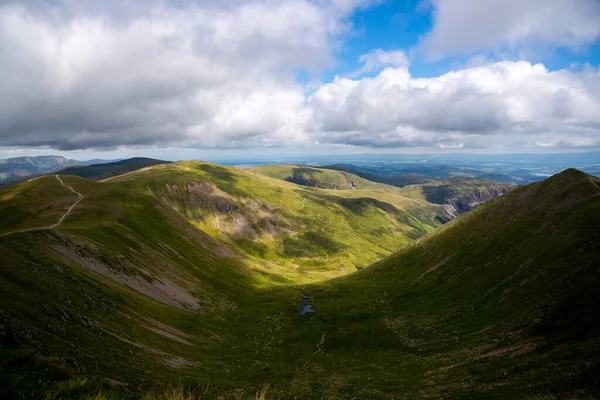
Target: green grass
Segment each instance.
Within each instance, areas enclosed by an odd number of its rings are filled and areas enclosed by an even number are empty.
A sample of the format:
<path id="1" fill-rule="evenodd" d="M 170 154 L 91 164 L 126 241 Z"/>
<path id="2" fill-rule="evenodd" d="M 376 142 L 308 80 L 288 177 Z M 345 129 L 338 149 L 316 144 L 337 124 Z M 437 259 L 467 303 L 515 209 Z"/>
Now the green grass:
<path id="1" fill-rule="evenodd" d="M 543 182 L 514 190 L 435 230 L 439 206 L 386 190 L 330 190 L 300 186 L 235 169 L 197 162 L 185 162 L 138 171 L 99 183 L 68 175 L 62 179 L 85 196 L 60 228 L 0 236 L 0 383 L 0 397 L 54 398 L 144 398 L 150 390 L 158 400 L 173 388 L 200 387 L 199 398 L 252 398 L 268 384 L 274 398 L 347 399 L 446 398 L 450 399 L 563 398 L 590 398 L 598 393 L 599 299 L 600 185 L 597 179 L 571 170 Z M 22 212 L 25 227 L 41 226 L 63 213 L 75 196 L 48 177 L 0 190 L 0 221 L 11 221 L 10 214 Z M 344 276 L 338 263 L 346 266 L 378 259 L 415 238 L 410 245 L 358 273 Z M 305 289 L 314 297 L 315 314 L 299 317 L 300 296 Z M 254 234 L 239 233 L 226 224 L 244 216 Z M 20 228 L 17 222 L 10 222 L 1 232 Z M 56 207 L 44 207 L 49 198 Z"/>

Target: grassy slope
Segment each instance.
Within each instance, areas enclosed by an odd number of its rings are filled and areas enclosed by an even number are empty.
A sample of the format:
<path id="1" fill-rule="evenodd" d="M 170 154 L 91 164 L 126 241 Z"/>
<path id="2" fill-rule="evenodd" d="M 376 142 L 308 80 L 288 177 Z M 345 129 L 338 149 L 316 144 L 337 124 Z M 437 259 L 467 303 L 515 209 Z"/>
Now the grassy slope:
<path id="1" fill-rule="evenodd" d="M 351 189 L 353 181 L 357 189 L 376 190 L 380 192 L 386 192 L 435 204 L 447 205 L 449 213 L 454 216 L 467 212 L 493 198 L 506 193 L 515 188 L 515 185 L 507 184 L 488 180 L 459 177 L 441 180 L 426 179 L 424 183 L 420 179 L 412 180 L 414 176 L 385 177 L 373 175 L 359 176 L 349 171 L 291 165 L 269 165 L 247 169 L 256 173 L 302 185 L 332 189 Z M 387 178 L 389 182 L 379 184 L 380 178 Z M 371 178 L 376 180 L 368 180 L 363 178 Z"/>
<path id="2" fill-rule="evenodd" d="M 572 170 L 547 181 L 515 190 L 459 218 L 375 266 L 350 276 L 304 287 L 314 296 L 317 313 L 304 318 L 297 315 L 301 287 L 290 284 L 290 277 L 276 269 L 273 276 L 257 259 L 230 251 L 217 240 L 190 227 L 196 207 L 183 208 L 164 186 L 178 186 L 180 195 L 191 181 L 207 180 L 238 200 L 255 195 L 276 207 L 299 203 L 306 197 L 305 210 L 327 210 L 327 202 L 355 202 L 356 191 L 331 193 L 248 176 L 241 171 L 199 163 L 184 163 L 138 172 L 100 184 L 68 176 L 64 180 L 86 196 L 57 232 L 37 231 L 0 237 L 0 285 L 3 297 L 0 330 L 3 388 L 44 381 L 65 370 L 129 382 L 128 389 L 141 389 L 178 377 L 188 383 L 209 382 L 223 392 L 240 386 L 252 392 L 268 381 L 283 398 L 482 398 L 525 398 L 539 394 L 598 390 L 592 378 L 598 367 L 598 311 L 599 209 L 598 180 Z M 83 264 L 56 252 L 62 245 L 81 257 L 103 264 L 117 275 L 150 282 L 168 277 L 198 298 L 202 307 L 195 310 L 158 301 L 110 278 L 91 273 Z M 143 318 L 147 316 L 170 326 L 188 345 L 163 335 L 166 328 Z M 230 198 L 215 190 L 218 203 L 226 211 Z M 293 221 L 301 214 L 297 211 L 279 215 Z M 312 280 L 304 274 L 296 274 L 297 282 Z M 337 204 L 331 213 L 348 208 Z M 161 326 L 162 334 L 148 329 Z"/>
<path id="3" fill-rule="evenodd" d="M 295 291 L 283 289 L 273 295 L 279 298 L 258 314 L 238 314 L 238 318 L 258 333 L 257 368 L 240 369 L 238 373 L 249 382 L 267 380 L 278 383 L 289 393 L 300 398 L 360 398 L 377 399 L 416 398 L 483 399 L 536 398 L 540 395 L 589 398 L 599 394 L 598 377 L 600 370 L 600 315 L 597 306 L 600 300 L 600 180 L 572 169 L 546 181 L 518 189 L 456 219 L 396 254 L 361 272 L 308 288 L 318 313 L 303 319 L 293 315 Z M 235 349 L 241 354 L 248 353 L 247 345 L 240 338 Z"/>
<path id="4" fill-rule="evenodd" d="M 39 230 L 0 237 L 0 286 L 2 290 L 2 306 L 0 310 L 1 378 L 3 395 L 9 396 L 11 389 L 31 385 L 35 382 L 64 377 L 66 372 L 113 377 L 129 383 L 131 388 L 152 386 L 155 378 L 174 379 L 181 368 L 189 368 L 200 359 L 208 363 L 196 374 L 218 379 L 223 370 L 213 374 L 211 364 L 219 365 L 210 350 L 222 339 L 213 331 L 214 315 L 235 308 L 236 294 L 261 285 L 267 272 L 253 274 L 243 255 L 234 252 L 213 238 L 196 229 L 177 213 L 153 196 L 122 189 L 119 185 L 98 183 L 66 175 L 63 181 L 84 194 L 85 198 L 57 230 Z M 1 189 L 3 197 L 31 185 L 52 189 L 57 203 L 64 211 L 64 203 L 75 196 L 53 177 L 43 177 L 29 183 Z M 12 209 L 5 200 L 1 211 L 3 219 Z"/>
<path id="5" fill-rule="evenodd" d="M 332 319 L 321 327 L 328 334 L 324 346 L 337 356 L 330 367 L 348 369 L 347 376 L 358 379 L 365 374 L 372 378 L 365 389 L 365 397 L 374 397 L 379 390 L 414 394 L 408 398 L 429 396 L 451 398 L 516 398 L 541 393 L 598 392 L 600 316 L 597 306 L 600 299 L 600 180 L 574 170 L 568 170 L 543 182 L 518 189 L 458 218 L 402 251 L 355 275 L 328 283 L 312 294 L 328 298 L 321 307 L 323 317 Z M 360 363 L 350 367 L 339 362 L 345 355 L 359 355 Z M 349 310 L 341 314 L 338 309 Z"/>

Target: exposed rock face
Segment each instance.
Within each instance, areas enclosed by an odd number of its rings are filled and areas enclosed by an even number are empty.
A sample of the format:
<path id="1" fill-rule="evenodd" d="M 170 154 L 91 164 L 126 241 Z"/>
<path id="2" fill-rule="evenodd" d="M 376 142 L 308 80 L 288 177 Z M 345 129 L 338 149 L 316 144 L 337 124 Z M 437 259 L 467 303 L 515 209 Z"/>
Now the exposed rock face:
<path id="1" fill-rule="evenodd" d="M 403 194 L 409 197 L 415 197 L 426 200 L 431 203 L 443 205 L 450 219 L 470 211 L 488 201 L 509 192 L 518 186 L 509 184 L 486 180 L 481 180 L 469 178 L 456 177 L 448 180 L 430 182 L 425 184 L 408 186 L 402 189 Z"/>
<path id="2" fill-rule="evenodd" d="M 507 193 L 513 188 L 509 187 L 501 187 L 503 188 L 489 187 L 491 188 L 476 189 L 470 194 L 461 195 L 457 197 L 452 197 L 445 199 L 446 203 L 444 204 L 449 212 L 455 217 L 470 211 L 477 207 L 494 198 Z"/>
<path id="3" fill-rule="evenodd" d="M 255 239 L 262 237 L 275 237 L 283 234 L 286 235 L 294 231 L 283 214 L 273 205 L 261 200 L 244 197 L 234 197 L 212 183 L 200 181 L 196 181 L 185 185 L 167 184 L 164 190 L 159 191 L 158 195 L 168 204 L 188 219 L 199 223 L 203 222 L 209 224 L 211 228 L 238 240 Z"/>

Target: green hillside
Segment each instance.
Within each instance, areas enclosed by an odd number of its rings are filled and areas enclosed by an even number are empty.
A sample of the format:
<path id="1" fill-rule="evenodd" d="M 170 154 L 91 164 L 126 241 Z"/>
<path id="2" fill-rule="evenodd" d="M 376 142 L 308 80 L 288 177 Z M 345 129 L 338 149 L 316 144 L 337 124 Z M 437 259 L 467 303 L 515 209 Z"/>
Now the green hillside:
<path id="1" fill-rule="evenodd" d="M 47 176 L 0 189 L 0 288 L 0 398 L 45 398 L 140 398 L 138 393 L 162 389 L 172 382 L 203 388 L 198 398 L 250 398 L 267 384 L 274 398 L 332 399 L 465 398 L 479 399 L 592 397 L 599 392 L 598 369 L 600 244 L 600 180 L 573 170 L 503 195 L 437 229 L 444 207 L 382 189 L 331 190 L 300 186 L 237 169 L 197 162 L 182 162 L 148 168 L 100 182 L 69 176 Z M 303 290 L 311 294 L 316 313 L 300 318 L 298 311 Z M 355 263 L 375 261 L 413 239 L 412 244 L 364 270 L 348 275 Z M 66 380 L 83 376 L 96 379 Z"/>
<path id="2" fill-rule="evenodd" d="M 599 392 L 597 375 L 600 371 L 600 310 L 597 306 L 600 298 L 600 180 L 576 170 L 568 170 L 543 182 L 523 187 L 487 203 L 474 211 L 456 219 L 396 254 L 353 276 L 329 282 L 313 292 L 315 297 L 326 296 L 328 300 L 323 302 L 321 315 L 331 315 L 331 321 L 320 328 L 328 335 L 323 347 L 342 354 L 363 354 L 369 360 L 371 383 L 364 393 L 367 398 L 382 390 L 414 393 L 413 397 L 454 398 L 527 398 L 545 393 L 565 397 L 565 393 L 584 395 Z M 347 367 L 346 375 L 356 378 L 365 373 L 363 365 Z M 338 309 L 354 310 L 340 315 Z"/>

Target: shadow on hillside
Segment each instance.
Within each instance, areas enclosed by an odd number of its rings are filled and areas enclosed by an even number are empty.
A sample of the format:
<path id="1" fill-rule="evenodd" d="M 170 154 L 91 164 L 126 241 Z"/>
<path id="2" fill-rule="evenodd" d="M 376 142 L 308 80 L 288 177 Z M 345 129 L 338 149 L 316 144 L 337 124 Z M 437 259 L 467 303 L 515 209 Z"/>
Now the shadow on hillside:
<path id="1" fill-rule="evenodd" d="M 283 245 L 283 253 L 287 256 L 293 257 L 316 256 L 323 256 L 334 255 L 348 247 L 322 234 L 308 231 L 296 237 L 289 237 L 284 240 Z"/>
<path id="2" fill-rule="evenodd" d="M 387 213 L 390 213 L 399 216 L 401 213 L 395 206 L 389 203 L 372 198 L 367 197 L 351 198 L 339 197 L 334 195 L 322 194 L 317 195 L 310 193 L 306 193 L 305 196 L 310 197 L 312 201 L 325 204 L 334 203 L 339 205 L 355 214 L 363 216 L 368 211 L 369 207 L 375 207 Z"/>
<path id="3" fill-rule="evenodd" d="M 324 187 L 328 186 L 319 183 L 318 179 L 314 178 L 316 174 L 323 174 L 323 171 L 318 170 L 300 166 L 299 166 L 292 169 L 291 175 L 284 178 L 288 182 L 303 186 L 318 187 Z"/>
<path id="4" fill-rule="evenodd" d="M 238 187 L 237 183 L 240 177 L 227 168 L 222 166 L 216 165 L 206 164 L 196 165 L 196 168 L 208 174 L 219 180 L 218 185 L 220 189 L 225 191 L 231 195 L 238 196 L 243 196 L 244 192 Z"/>

